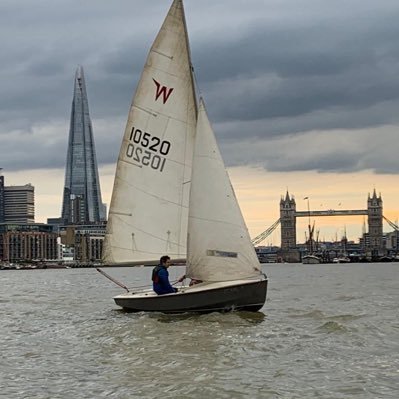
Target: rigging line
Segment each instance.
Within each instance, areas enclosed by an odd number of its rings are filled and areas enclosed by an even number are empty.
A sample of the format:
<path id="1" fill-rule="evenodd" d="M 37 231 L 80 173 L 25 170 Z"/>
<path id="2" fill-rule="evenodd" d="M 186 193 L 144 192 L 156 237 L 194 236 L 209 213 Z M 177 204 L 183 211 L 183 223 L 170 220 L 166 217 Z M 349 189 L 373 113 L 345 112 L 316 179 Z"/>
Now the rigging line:
<path id="1" fill-rule="evenodd" d="M 177 284 L 180 283 L 183 285 L 183 280 L 180 281 L 180 278 L 176 280 L 171 282 L 170 284 L 172 285 L 172 286 Z"/>
<path id="2" fill-rule="evenodd" d="M 194 82 L 198 92 L 198 97 L 201 98 L 202 96 L 202 92 L 199 84 L 198 81 L 197 76 L 193 65 L 191 62 L 191 67 L 192 75 L 194 78 Z"/>
<path id="3" fill-rule="evenodd" d="M 148 285 L 137 286 L 133 286 L 129 288 L 133 290 L 139 289 L 143 289 L 148 288 L 148 289 L 152 288 L 151 285 L 147 284 Z"/>

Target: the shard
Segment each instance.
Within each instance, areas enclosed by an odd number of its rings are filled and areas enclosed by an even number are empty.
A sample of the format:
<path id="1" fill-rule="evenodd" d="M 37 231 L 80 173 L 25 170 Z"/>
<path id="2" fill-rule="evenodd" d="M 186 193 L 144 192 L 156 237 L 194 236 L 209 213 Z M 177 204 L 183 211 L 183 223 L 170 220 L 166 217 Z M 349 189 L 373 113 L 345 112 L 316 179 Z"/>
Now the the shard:
<path id="1" fill-rule="evenodd" d="M 66 166 L 64 191 L 63 194 L 62 219 L 65 224 L 79 224 L 96 223 L 105 220 L 105 207 L 102 203 L 95 149 L 92 126 L 89 113 L 88 100 L 83 69 L 80 65 L 76 71 L 70 123 L 69 138 Z"/>

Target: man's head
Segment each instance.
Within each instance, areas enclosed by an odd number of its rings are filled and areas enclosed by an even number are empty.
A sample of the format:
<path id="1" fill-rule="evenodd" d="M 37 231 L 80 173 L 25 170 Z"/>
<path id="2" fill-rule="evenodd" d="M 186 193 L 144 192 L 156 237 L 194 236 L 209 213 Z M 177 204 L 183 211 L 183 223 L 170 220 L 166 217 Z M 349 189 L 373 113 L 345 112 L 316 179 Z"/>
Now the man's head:
<path id="1" fill-rule="evenodd" d="M 165 255 L 160 258 L 160 264 L 166 267 L 169 267 L 171 263 L 170 258 L 170 257 Z"/>

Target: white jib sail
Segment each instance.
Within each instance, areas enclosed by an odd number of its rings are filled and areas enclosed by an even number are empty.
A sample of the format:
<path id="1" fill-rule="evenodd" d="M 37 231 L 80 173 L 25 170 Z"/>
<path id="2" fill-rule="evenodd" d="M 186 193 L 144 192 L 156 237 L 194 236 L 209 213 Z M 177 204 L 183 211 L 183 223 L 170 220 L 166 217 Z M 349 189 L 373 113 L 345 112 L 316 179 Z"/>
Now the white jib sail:
<path id="1" fill-rule="evenodd" d="M 191 67 L 190 53 L 182 1 L 174 0 L 162 26 L 151 48 L 131 106 L 117 164 L 106 235 L 103 260 L 106 264 L 134 264 L 157 260 L 163 255 L 168 255 L 173 258 L 185 258 L 188 215 L 188 205 L 192 158 L 196 119 L 196 105 Z"/>
<path id="2" fill-rule="evenodd" d="M 251 241 L 228 175 L 223 162 L 212 128 L 208 119 L 204 104 L 201 99 L 198 114 L 198 119 L 194 149 L 193 168 L 191 183 L 188 232 L 187 277 L 210 282 L 232 280 L 255 277 L 261 275 L 259 262 Z"/>

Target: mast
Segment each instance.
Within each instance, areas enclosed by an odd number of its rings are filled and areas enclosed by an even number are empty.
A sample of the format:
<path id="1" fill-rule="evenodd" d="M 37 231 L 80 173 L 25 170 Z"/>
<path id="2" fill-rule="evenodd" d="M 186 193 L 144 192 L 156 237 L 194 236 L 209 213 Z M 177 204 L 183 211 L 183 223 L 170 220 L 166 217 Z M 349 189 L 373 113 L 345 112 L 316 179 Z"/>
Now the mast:
<path id="1" fill-rule="evenodd" d="M 313 235 L 314 227 L 313 225 L 313 229 L 311 225 L 310 212 L 309 196 L 308 198 L 308 196 L 303 199 L 306 200 L 307 200 L 308 220 L 308 226 L 309 238 L 308 242 L 309 252 L 311 254 L 313 254 Z"/>

